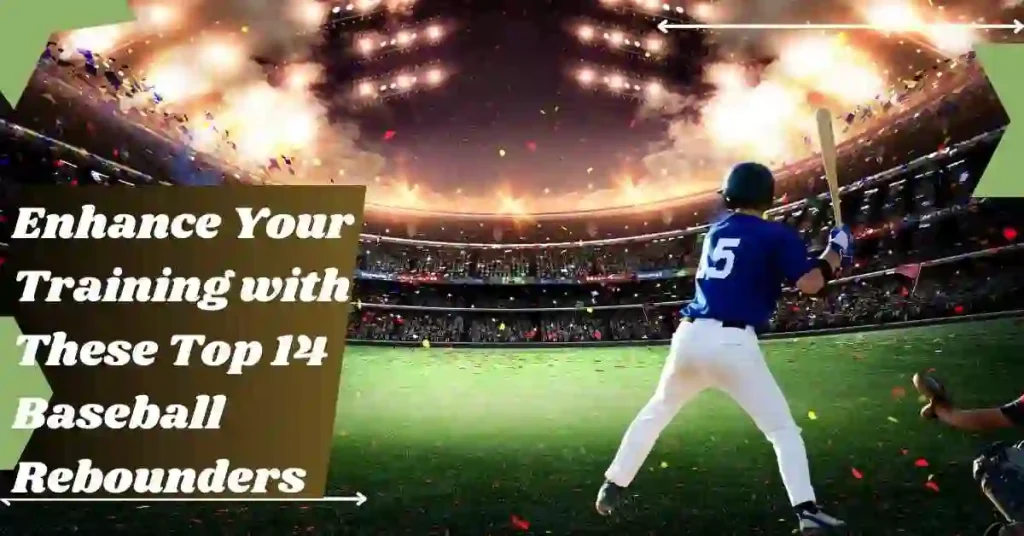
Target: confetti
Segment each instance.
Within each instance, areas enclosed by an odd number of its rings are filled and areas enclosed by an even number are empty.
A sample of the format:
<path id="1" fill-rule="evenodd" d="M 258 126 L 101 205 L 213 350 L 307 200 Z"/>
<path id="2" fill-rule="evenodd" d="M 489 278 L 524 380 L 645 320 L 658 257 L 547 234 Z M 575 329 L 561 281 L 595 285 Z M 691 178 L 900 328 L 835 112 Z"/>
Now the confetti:
<path id="1" fill-rule="evenodd" d="M 939 492 L 940 490 L 938 484 L 933 481 L 929 481 L 925 483 L 925 487 L 935 492 Z"/>
<path id="2" fill-rule="evenodd" d="M 817 420 L 817 416 L 815 412 L 813 411 L 809 411 L 807 415 L 810 420 Z"/>
<path id="3" fill-rule="evenodd" d="M 500 157 L 504 157 L 506 155 L 506 151 L 503 149 L 499 149 L 499 151 L 498 152 Z"/>
<path id="4" fill-rule="evenodd" d="M 664 469 L 668 468 L 669 464 L 666 462 L 662 461 L 660 464 L 660 466 L 663 470 Z"/>
<path id="5" fill-rule="evenodd" d="M 593 167 L 588 167 L 586 170 L 586 172 L 588 175 L 592 173 L 594 169 Z"/>
<path id="6" fill-rule="evenodd" d="M 421 343 L 424 348 L 430 348 L 430 341 L 427 339 L 423 339 L 422 343 Z"/>
<path id="7" fill-rule="evenodd" d="M 856 468 L 851 468 L 851 472 L 853 477 L 857 479 L 861 479 L 863 478 L 863 474 Z"/>
<path id="8" fill-rule="evenodd" d="M 898 423 L 899 421 L 895 418 L 891 416 L 887 417 L 887 420 L 893 423 Z"/>
<path id="9" fill-rule="evenodd" d="M 526 142 L 526 146 L 529 151 L 534 152 L 537 150 L 537 146 L 536 142 L 531 141 L 527 141 L 529 142 Z"/>
<path id="10" fill-rule="evenodd" d="M 511 515 L 511 522 L 514 527 L 519 530 L 524 531 L 528 530 L 531 524 L 526 520 L 519 517 L 515 515 Z"/>
<path id="11" fill-rule="evenodd" d="M 893 398 L 899 399 L 904 397 L 906 395 L 906 391 L 903 387 L 897 386 L 892 389 L 891 393 Z"/>
<path id="12" fill-rule="evenodd" d="M 397 132 L 394 130 L 389 130 L 385 132 L 383 136 L 383 140 L 388 141 L 392 139 L 393 139 Z"/>
<path id="13" fill-rule="evenodd" d="M 929 467 L 929 462 L 926 460 L 922 458 L 915 461 L 915 466 L 924 468 L 925 467 Z"/>

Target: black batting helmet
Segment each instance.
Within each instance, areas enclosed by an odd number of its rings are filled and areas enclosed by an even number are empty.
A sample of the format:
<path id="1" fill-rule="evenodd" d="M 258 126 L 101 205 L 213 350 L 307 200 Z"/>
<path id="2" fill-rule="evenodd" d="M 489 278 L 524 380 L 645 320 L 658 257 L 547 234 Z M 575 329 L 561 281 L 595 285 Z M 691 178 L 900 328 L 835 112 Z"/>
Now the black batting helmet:
<path id="1" fill-rule="evenodd" d="M 771 207 L 774 201 L 774 178 L 770 169 L 760 163 L 746 162 L 735 166 L 729 171 L 724 179 L 720 192 L 724 199 L 727 209 L 750 209 L 763 210 Z"/>

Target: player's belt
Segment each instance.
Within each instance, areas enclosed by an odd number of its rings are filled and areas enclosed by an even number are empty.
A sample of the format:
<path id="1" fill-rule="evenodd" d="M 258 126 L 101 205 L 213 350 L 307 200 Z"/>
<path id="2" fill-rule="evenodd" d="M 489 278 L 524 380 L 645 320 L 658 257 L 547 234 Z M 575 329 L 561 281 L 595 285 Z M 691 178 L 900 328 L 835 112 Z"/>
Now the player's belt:
<path id="1" fill-rule="evenodd" d="M 726 328 L 740 329 L 744 330 L 748 328 L 750 325 L 741 322 L 729 321 L 720 321 L 722 326 Z M 695 319 L 691 317 L 683 317 L 682 322 L 693 323 Z"/>

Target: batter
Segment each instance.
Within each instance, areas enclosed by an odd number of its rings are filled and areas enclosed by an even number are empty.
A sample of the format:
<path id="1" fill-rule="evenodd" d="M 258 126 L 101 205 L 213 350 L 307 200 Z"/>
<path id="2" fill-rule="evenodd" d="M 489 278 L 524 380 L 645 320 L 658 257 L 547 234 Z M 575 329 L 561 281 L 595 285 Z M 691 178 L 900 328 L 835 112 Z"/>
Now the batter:
<path id="1" fill-rule="evenodd" d="M 610 515 L 617 509 L 658 437 L 682 406 L 708 387 L 724 391 L 743 408 L 774 447 L 783 481 L 803 535 L 843 532 L 847 524 L 819 510 L 811 482 L 804 442 L 785 398 L 770 371 L 759 348 L 755 327 L 768 323 L 786 282 L 808 295 L 819 294 L 836 271 L 851 258 L 852 236 L 846 227 L 832 229 L 827 250 L 818 258 L 810 258 L 798 233 L 787 225 L 762 219 L 774 201 L 774 177 L 769 169 L 757 163 L 745 163 L 735 166 L 725 178 L 722 191 L 728 213 L 711 226 L 705 238 L 695 281 L 695 299 L 681 311 L 683 318 L 672 339 L 670 349 L 656 392 L 627 430 L 598 495 L 596 507 L 601 515 Z"/>

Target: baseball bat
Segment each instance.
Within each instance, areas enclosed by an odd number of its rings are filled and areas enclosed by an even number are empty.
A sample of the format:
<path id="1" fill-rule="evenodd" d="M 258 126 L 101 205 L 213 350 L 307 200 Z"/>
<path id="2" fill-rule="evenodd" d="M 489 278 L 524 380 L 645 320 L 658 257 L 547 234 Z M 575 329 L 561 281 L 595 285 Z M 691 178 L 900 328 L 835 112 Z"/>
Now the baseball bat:
<path id="1" fill-rule="evenodd" d="M 842 226 L 841 206 L 837 167 L 837 149 L 834 134 L 831 114 L 829 110 L 822 108 L 817 110 L 816 116 L 821 156 L 832 204 L 833 213 L 836 226 Z"/>

